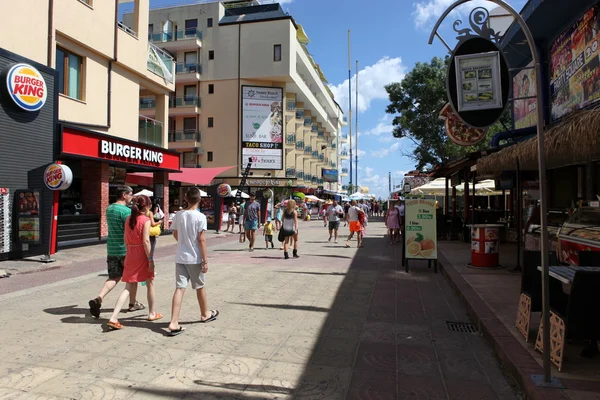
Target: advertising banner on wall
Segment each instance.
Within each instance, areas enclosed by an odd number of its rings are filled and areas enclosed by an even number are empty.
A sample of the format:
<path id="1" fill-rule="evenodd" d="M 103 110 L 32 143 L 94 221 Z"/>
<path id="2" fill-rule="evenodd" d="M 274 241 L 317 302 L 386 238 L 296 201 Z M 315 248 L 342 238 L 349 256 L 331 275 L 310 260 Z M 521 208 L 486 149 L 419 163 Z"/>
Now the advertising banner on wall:
<path id="1" fill-rule="evenodd" d="M 252 169 L 283 170 L 283 115 L 282 111 L 283 89 L 275 87 L 242 86 L 242 160 L 243 164 L 252 157 Z"/>
<path id="2" fill-rule="evenodd" d="M 600 35 L 600 5 L 595 5 L 555 39 L 550 50 L 551 64 L 550 68 L 551 76 L 551 97 L 552 107 L 551 112 L 553 121 L 558 119 L 571 112 L 598 102 L 600 98 L 600 51 L 599 47 Z"/>
<path id="3" fill-rule="evenodd" d="M 536 99 L 526 99 L 518 100 L 521 98 L 536 96 L 536 84 L 535 69 L 533 69 L 533 61 L 526 66 L 531 69 L 522 69 L 513 79 L 513 92 L 514 96 L 513 109 L 514 128 L 517 129 L 525 128 L 536 125 L 537 121 L 536 104 Z"/>

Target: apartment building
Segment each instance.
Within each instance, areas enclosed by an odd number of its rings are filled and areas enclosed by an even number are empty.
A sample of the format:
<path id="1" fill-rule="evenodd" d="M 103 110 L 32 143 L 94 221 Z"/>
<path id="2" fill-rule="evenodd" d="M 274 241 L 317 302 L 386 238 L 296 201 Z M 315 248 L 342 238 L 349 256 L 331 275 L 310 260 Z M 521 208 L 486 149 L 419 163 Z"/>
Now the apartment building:
<path id="1" fill-rule="evenodd" d="M 250 157 L 253 161 L 249 186 L 302 187 L 338 190 L 338 180 L 340 133 L 343 122 L 342 112 L 326 84 L 325 77 L 307 50 L 308 39 L 302 27 L 277 4 L 261 4 L 257 1 L 186 2 L 181 0 L 177 6 L 151 9 L 148 24 L 148 39 L 176 59 L 175 91 L 169 102 L 169 148 L 182 152 L 183 167 L 212 167 L 237 166 L 217 178 L 234 186 L 239 185 L 241 174 Z M 154 119 L 157 113 L 155 96 L 144 91 L 140 95 L 140 108 L 143 115 Z M 122 22 L 127 26 L 132 25 L 132 14 L 126 13 Z M 323 170 L 326 176 L 335 182 L 325 182 Z"/>
<path id="2" fill-rule="evenodd" d="M 158 191 L 155 195 L 168 204 L 168 172 L 179 170 L 179 153 L 168 150 L 168 130 L 169 94 L 174 90 L 175 62 L 169 55 L 148 41 L 149 0 L 20 0 L 3 2 L 3 10 L 7 15 L 26 16 L 28 29 L 24 27 L 22 18 L 8 18 L 5 22 L 5 32 L 0 39 L 1 48 L 56 70 L 57 76 L 58 112 L 55 118 L 54 159 L 70 167 L 74 175 L 73 183 L 68 190 L 60 192 L 58 224 L 58 244 L 89 240 L 96 241 L 107 235 L 105 211 L 110 201 L 114 201 L 113 192 L 115 187 L 126 182 L 128 172 L 153 172 Z M 151 94 L 156 101 L 152 119 L 139 114 L 139 97 L 141 92 Z M 131 23 L 126 27 L 118 21 L 119 10 L 126 2 L 132 5 Z M 51 196 L 42 201 L 51 201 Z"/>

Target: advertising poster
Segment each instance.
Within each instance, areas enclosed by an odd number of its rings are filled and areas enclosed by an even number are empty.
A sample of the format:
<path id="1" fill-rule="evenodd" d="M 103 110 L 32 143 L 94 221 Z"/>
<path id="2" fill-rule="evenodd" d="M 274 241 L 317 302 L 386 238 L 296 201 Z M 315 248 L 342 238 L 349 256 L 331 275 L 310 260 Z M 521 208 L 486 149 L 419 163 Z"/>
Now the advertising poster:
<path id="1" fill-rule="evenodd" d="M 457 66 L 456 68 L 459 111 L 493 109 L 502 107 L 502 96 L 500 84 L 500 65 L 498 52 L 490 52 L 482 54 L 459 56 L 456 57 Z"/>
<path id="2" fill-rule="evenodd" d="M 15 193 L 16 220 L 18 240 L 20 243 L 41 244 L 41 235 L 39 215 L 40 203 L 40 192 L 33 190 L 17 190 Z"/>
<path id="3" fill-rule="evenodd" d="M 322 169 L 322 177 L 323 181 L 328 182 L 337 182 L 338 180 L 338 170 L 334 169 Z"/>
<path id="4" fill-rule="evenodd" d="M 258 169 L 279 170 L 283 169 L 283 114 L 282 110 L 283 88 L 270 87 L 242 86 L 242 159 L 244 164 L 251 157 L 253 161 L 251 169 Z"/>
<path id="5" fill-rule="evenodd" d="M 600 51 L 599 47 L 600 35 L 600 5 L 596 5 L 591 8 L 574 23 L 555 39 L 550 50 L 551 63 L 550 67 L 551 81 L 551 112 L 553 121 L 558 119 L 573 111 L 592 105 L 600 100 Z"/>
<path id="6" fill-rule="evenodd" d="M 216 222 L 215 218 L 214 203 L 214 198 L 210 197 L 202 197 L 200 203 L 200 209 L 202 213 L 206 216 L 207 220 L 207 225 L 212 228 Z"/>
<path id="7" fill-rule="evenodd" d="M 419 259 L 430 260 L 437 259 L 436 209 L 435 199 L 406 199 L 405 204 L 405 239 L 406 259 Z"/>
<path id="8" fill-rule="evenodd" d="M 514 96 L 513 109 L 514 129 L 518 129 L 525 128 L 536 125 L 537 121 L 536 103 L 536 99 L 528 99 L 518 100 L 518 99 L 532 96 L 536 96 L 536 78 L 534 69 L 522 69 L 513 79 L 513 94 Z M 533 61 L 527 65 L 528 68 L 533 67 Z"/>

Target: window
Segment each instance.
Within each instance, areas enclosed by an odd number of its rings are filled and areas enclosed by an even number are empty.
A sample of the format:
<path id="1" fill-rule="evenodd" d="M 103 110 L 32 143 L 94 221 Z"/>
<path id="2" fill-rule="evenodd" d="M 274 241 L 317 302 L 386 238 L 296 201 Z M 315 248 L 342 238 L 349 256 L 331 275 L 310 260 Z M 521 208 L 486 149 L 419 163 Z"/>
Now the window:
<path id="1" fill-rule="evenodd" d="M 210 94 L 214 94 L 214 84 L 209 84 L 208 87 L 208 93 Z"/>
<path id="2" fill-rule="evenodd" d="M 59 92 L 69 97 L 80 100 L 83 99 L 82 89 L 83 75 L 83 61 L 82 57 L 61 48 L 57 46 L 56 55 L 56 66 L 59 76 Z"/>
<path id="3" fill-rule="evenodd" d="M 93 4 L 93 0 L 78 0 L 81 2 L 89 6 L 92 6 Z"/>
<path id="4" fill-rule="evenodd" d="M 209 50 L 209 60 L 214 60 L 214 50 Z"/>
<path id="5" fill-rule="evenodd" d="M 196 118 L 194 117 L 187 117 L 183 119 L 184 131 L 184 133 L 192 133 L 196 131 Z"/>
<path id="6" fill-rule="evenodd" d="M 213 27 L 213 18 L 207 18 L 207 27 L 209 28 Z"/>
<path id="7" fill-rule="evenodd" d="M 198 23 L 197 19 L 188 19 L 190 20 L 185 20 L 185 35 L 188 36 L 192 36 L 196 35 L 196 34 Z"/>
<path id="8" fill-rule="evenodd" d="M 274 45 L 274 53 L 273 58 L 274 56 L 274 61 L 281 61 L 281 44 L 278 44 Z"/>
<path id="9" fill-rule="evenodd" d="M 196 86 L 194 85 L 187 85 L 185 86 L 184 87 L 184 97 L 185 101 L 190 101 L 195 99 L 196 95 Z"/>
<path id="10" fill-rule="evenodd" d="M 183 163 L 184 167 L 186 166 L 190 166 L 194 167 L 196 166 L 197 156 L 194 152 L 183 152 Z"/>
<path id="11" fill-rule="evenodd" d="M 153 24 L 149 24 L 148 27 L 148 33 L 150 38 L 152 37 L 154 29 L 154 25 Z"/>
<path id="12" fill-rule="evenodd" d="M 208 117 L 208 127 L 214 127 L 214 118 L 212 117 Z"/>
<path id="13" fill-rule="evenodd" d="M 212 162 L 213 160 L 213 153 L 214 152 L 211 151 L 207 152 L 207 160 L 208 162 Z"/>

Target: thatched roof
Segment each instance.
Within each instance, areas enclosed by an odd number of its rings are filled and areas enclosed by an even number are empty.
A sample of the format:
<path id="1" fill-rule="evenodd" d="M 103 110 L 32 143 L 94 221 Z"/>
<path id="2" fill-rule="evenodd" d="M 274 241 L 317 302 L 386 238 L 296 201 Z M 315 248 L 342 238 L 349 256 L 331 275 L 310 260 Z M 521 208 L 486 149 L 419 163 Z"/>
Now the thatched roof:
<path id="1" fill-rule="evenodd" d="M 577 111 L 546 131 L 545 139 L 546 161 L 547 169 L 551 169 L 600 160 L 600 109 Z M 516 170 L 516 164 L 518 158 L 521 170 L 537 170 L 538 161 L 537 152 L 538 141 L 536 136 L 528 140 L 503 149 L 496 153 L 482 158 L 477 161 L 477 174 L 487 174 L 510 170 Z"/>

